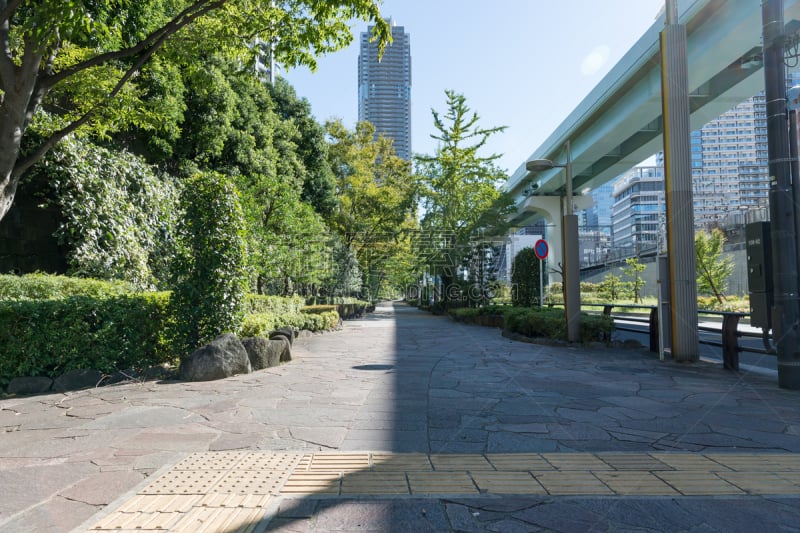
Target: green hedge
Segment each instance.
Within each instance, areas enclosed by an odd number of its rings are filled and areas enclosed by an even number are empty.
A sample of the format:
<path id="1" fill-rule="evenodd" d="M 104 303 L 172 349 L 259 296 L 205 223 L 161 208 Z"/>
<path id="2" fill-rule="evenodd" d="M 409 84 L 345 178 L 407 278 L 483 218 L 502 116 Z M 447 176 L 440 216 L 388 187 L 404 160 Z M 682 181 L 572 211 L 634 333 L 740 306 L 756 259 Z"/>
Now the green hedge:
<path id="1" fill-rule="evenodd" d="M 171 351 L 165 335 L 168 325 L 168 295 L 164 293 L 145 293 L 99 298 L 76 296 L 58 300 L 0 301 L 0 345 L 2 349 L 0 360 L 0 382 L 4 385 L 15 376 L 45 376 L 54 377 L 70 369 L 94 369 L 109 373 L 118 369 L 141 368 L 172 361 Z"/>
<path id="2" fill-rule="evenodd" d="M 302 297 L 298 296 L 285 297 L 254 294 L 248 294 L 245 299 L 245 309 L 247 315 L 266 313 L 270 313 L 278 315 L 287 314 L 295 314 L 300 312 L 304 309 L 305 301 Z"/>
<path id="3" fill-rule="evenodd" d="M 470 322 L 479 322 L 478 317 L 503 315 L 503 328 L 509 331 L 530 337 L 540 337 L 567 340 L 566 322 L 563 309 L 554 308 L 489 306 L 482 308 L 465 308 L 452 310 L 451 314 L 455 319 Z M 581 313 L 580 342 L 605 341 L 609 340 L 614 328 L 613 318 L 607 316 Z"/>
<path id="4" fill-rule="evenodd" d="M 134 289 L 132 285 L 126 282 L 116 282 L 37 273 L 20 276 L 10 274 L 0 275 L 0 300 L 39 300 L 60 299 L 72 296 L 82 296 L 98 298 L 103 298 L 131 293 Z"/>
<path id="5" fill-rule="evenodd" d="M 245 319 L 240 336 L 243 337 L 266 336 L 272 331 L 280 327 L 289 326 L 302 330 L 319 331 L 326 331 L 335 329 L 339 324 L 339 315 L 334 311 L 319 311 L 321 312 L 307 313 L 303 312 L 290 314 L 259 313 L 248 315 Z"/>

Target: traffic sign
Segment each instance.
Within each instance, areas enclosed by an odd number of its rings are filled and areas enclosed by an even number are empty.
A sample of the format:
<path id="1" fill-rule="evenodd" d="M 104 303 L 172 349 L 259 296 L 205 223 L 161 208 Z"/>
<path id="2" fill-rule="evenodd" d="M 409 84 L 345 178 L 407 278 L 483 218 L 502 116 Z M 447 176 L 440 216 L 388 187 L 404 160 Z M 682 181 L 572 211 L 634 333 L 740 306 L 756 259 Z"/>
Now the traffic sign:
<path id="1" fill-rule="evenodd" d="M 549 245 L 544 239 L 540 239 L 535 242 L 534 248 L 534 253 L 540 260 L 544 260 L 547 256 L 549 251 Z"/>

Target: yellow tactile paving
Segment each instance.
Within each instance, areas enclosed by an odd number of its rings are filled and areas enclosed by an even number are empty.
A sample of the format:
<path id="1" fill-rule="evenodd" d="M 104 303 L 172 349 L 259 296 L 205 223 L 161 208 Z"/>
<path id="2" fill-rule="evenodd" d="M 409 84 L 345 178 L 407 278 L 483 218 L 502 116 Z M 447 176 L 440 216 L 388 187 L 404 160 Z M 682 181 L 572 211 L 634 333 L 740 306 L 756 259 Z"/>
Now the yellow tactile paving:
<path id="1" fill-rule="evenodd" d="M 396 472 L 417 471 L 429 471 L 434 469 L 427 454 L 390 454 L 382 453 L 380 454 L 372 454 L 372 468 L 376 471 Z"/>
<path id="2" fill-rule="evenodd" d="M 338 494 L 341 478 L 341 474 L 337 472 L 322 472 L 310 473 L 306 472 L 300 473 L 294 472 L 284 484 L 280 492 L 283 494 Z"/>
<path id="3" fill-rule="evenodd" d="M 90 531 L 253 531 L 275 497 L 305 495 L 332 497 L 428 495 L 454 494 L 475 497 L 485 494 L 538 494 L 588 496 L 695 496 L 785 494 L 800 494 L 800 454 L 718 453 L 706 454 L 682 452 L 630 453 L 615 452 L 593 453 L 457 454 L 402 454 L 362 452 L 340 453 L 238 452 L 202 452 L 189 455 L 93 526 Z"/>
<path id="4" fill-rule="evenodd" d="M 602 454 L 597 454 L 599 459 L 612 467 L 616 470 L 672 470 L 670 466 L 647 454 L 625 453 L 604 453 Z"/>
<path id="5" fill-rule="evenodd" d="M 288 471 L 248 470 L 243 470 L 238 469 L 228 472 L 220 479 L 214 487 L 215 492 L 223 494 L 251 494 L 258 495 L 277 494 L 280 490 L 284 482 L 285 478 L 289 473 Z"/>
<path id="6" fill-rule="evenodd" d="M 793 470 L 800 470 L 800 456 L 787 454 L 708 454 L 706 457 L 732 470 L 742 472 L 750 471 Z"/>
<path id="7" fill-rule="evenodd" d="M 430 460 L 436 471 L 463 471 L 494 470 L 494 468 L 483 455 L 471 454 L 431 454 Z"/>
<path id="8" fill-rule="evenodd" d="M 404 472 L 359 472 L 345 475 L 342 480 L 342 484 L 341 491 L 342 495 L 357 495 L 392 494 L 397 495 L 410 493 L 408 482 Z"/>
<path id="9" fill-rule="evenodd" d="M 326 454 L 314 454 L 308 467 L 308 471 L 331 471 L 348 472 L 364 470 L 370 468 L 370 453 L 346 454 Z"/>
<path id="10" fill-rule="evenodd" d="M 171 531 L 186 514 L 177 512 L 167 513 L 125 513 L 117 512 L 101 520 L 89 530 L 92 531 Z"/>
<path id="11" fill-rule="evenodd" d="M 410 472 L 407 474 L 410 487 L 412 494 L 477 494 L 478 490 L 470 477 L 465 472 L 445 471 L 437 471 L 433 472 Z"/>
<path id="12" fill-rule="evenodd" d="M 118 510 L 118 512 L 127 513 L 171 513 L 176 512 L 181 513 L 185 513 L 195 506 L 200 504 L 204 497 L 201 495 L 156 495 L 138 494 L 124 503 Z"/>
<path id="13" fill-rule="evenodd" d="M 652 457 L 676 470 L 685 471 L 710 471 L 729 470 L 717 462 L 701 455 L 682 453 L 650 453 Z"/>
<path id="14" fill-rule="evenodd" d="M 546 494 L 547 492 L 537 480 L 528 472 L 523 472 L 515 471 L 507 472 L 476 471 L 471 474 L 481 493 L 506 494 Z"/>
<path id="15" fill-rule="evenodd" d="M 529 471 L 533 470 L 540 471 L 555 470 L 555 467 L 544 459 L 541 454 L 517 454 L 509 453 L 507 454 L 487 454 L 486 457 L 495 468 L 500 471 Z"/>
<path id="16" fill-rule="evenodd" d="M 782 477 L 778 474 L 766 472 L 722 472 L 718 473 L 719 477 L 750 494 L 800 494 L 800 485 L 793 482 Z"/>
<path id="17" fill-rule="evenodd" d="M 615 495 L 612 490 L 590 472 L 573 470 L 575 471 L 537 472 L 533 474 L 538 482 L 542 484 L 549 494 L 554 495 Z"/>
<path id="18" fill-rule="evenodd" d="M 614 492 L 620 495 L 678 495 L 678 492 L 664 481 L 647 471 L 639 471 L 625 470 L 623 471 L 602 471 L 594 472 L 594 475 Z"/>
<path id="19" fill-rule="evenodd" d="M 227 472 L 223 470 L 199 470 L 195 471 L 181 470 L 171 470 L 157 479 L 142 491 L 142 494 L 163 494 L 167 495 L 182 494 L 206 494 Z"/>
<path id="20" fill-rule="evenodd" d="M 558 470 L 576 470 L 580 471 L 589 470 L 609 470 L 613 468 L 596 456 L 598 455 L 587 453 L 546 453 L 541 456 Z"/>
<path id="21" fill-rule="evenodd" d="M 264 514 L 264 509 L 238 508 L 234 509 L 214 508 L 210 507 L 193 509 L 169 530 L 178 533 L 215 533 L 219 532 L 232 533 L 249 533 L 255 530 Z"/>
<path id="22" fill-rule="evenodd" d="M 712 495 L 725 495 L 744 494 L 744 492 L 732 484 L 719 477 L 714 472 L 687 471 L 685 472 L 669 471 L 671 472 L 655 472 L 654 474 L 665 481 L 685 496 Z"/>

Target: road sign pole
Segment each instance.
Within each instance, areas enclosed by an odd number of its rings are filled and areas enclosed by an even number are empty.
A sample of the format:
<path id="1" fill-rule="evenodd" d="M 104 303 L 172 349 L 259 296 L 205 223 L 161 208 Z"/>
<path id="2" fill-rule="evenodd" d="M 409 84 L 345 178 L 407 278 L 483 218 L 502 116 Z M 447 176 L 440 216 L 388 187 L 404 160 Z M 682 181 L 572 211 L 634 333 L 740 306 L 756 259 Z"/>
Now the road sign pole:
<path id="1" fill-rule="evenodd" d="M 539 307 L 542 308 L 543 306 L 543 269 L 544 261 L 540 258 L 539 279 Z"/>

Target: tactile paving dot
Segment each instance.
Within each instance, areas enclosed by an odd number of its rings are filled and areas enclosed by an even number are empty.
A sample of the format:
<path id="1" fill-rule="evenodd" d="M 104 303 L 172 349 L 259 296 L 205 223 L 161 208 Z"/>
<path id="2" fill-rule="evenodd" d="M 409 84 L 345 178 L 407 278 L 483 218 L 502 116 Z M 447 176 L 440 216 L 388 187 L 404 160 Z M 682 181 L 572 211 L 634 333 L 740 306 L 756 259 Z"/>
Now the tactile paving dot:
<path id="1" fill-rule="evenodd" d="M 226 474 L 214 487 L 214 492 L 224 494 L 254 494 L 259 495 L 279 493 L 280 489 L 288 478 L 290 473 L 289 471 L 247 470 L 237 470 Z"/>
<path id="2" fill-rule="evenodd" d="M 185 471 L 173 470 L 166 473 L 141 490 L 139 494 L 205 494 L 228 472 L 216 470 L 216 471 L 209 470 L 205 471 Z"/>
<path id="3" fill-rule="evenodd" d="M 300 462 L 302 456 L 296 454 L 254 453 L 249 453 L 237 466 L 238 469 L 249 470 L 275 470 L 288 471 L 294 469 Z"/>
<path id="4" fill-rule="evenodd" d="M 247 454 L 243 452 L 198 452 L 190 455 L 175 465 L 172 470 L 229 470 L 236 466 Z"/>

